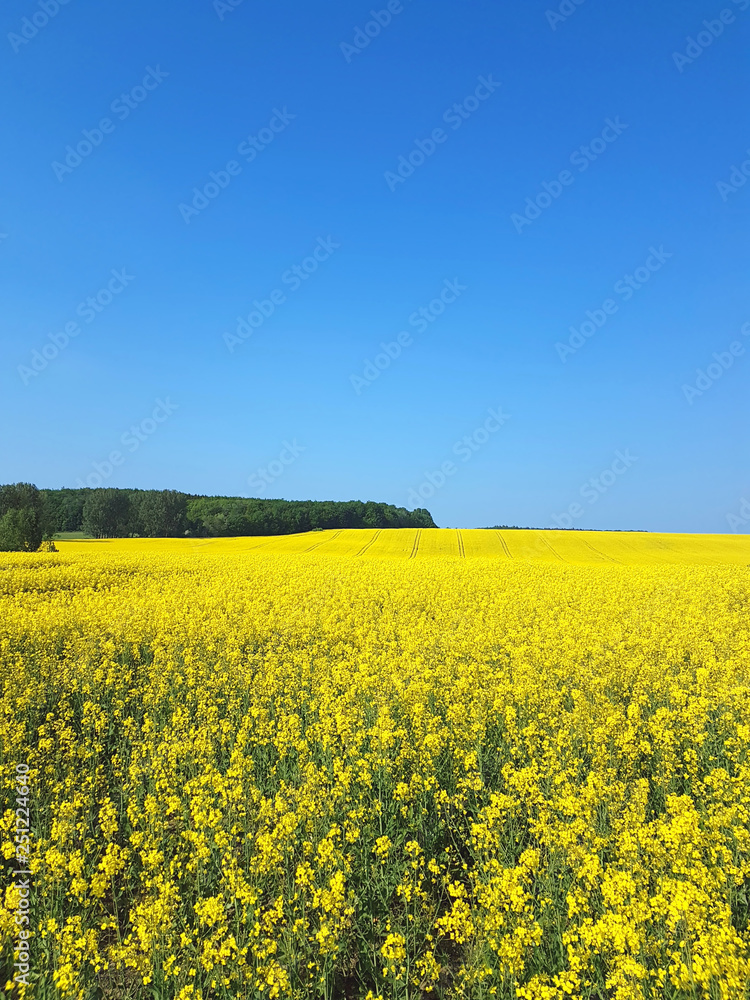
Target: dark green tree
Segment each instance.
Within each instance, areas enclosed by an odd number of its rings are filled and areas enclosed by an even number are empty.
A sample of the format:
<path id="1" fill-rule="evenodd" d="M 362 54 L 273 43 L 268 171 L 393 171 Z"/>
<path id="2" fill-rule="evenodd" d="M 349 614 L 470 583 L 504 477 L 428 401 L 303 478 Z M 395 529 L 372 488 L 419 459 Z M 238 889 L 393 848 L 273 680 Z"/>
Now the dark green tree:
<path id="1" fill-rule="evenodd" d="M 123 537 L 129 533 L 130 499 L 127 491 L 110 488 L 92 490 L 85 502 L 83 509 L 82 526 L 83 530 L 97 538 L 114 537 Z"/>
<path id="2" fill-rule="evenodd" d="M 18 483 L 0 486 L 0 551 L 36 551 L 41 543 L 43 535 L 43 523 L 42 498 L 37 487 L 29 483 Z"/>
<path id="3" fill-rule="evenodd" d="M 149 490 L 142 493 L 137 502 L 137 533 L 150 537 L 175 537 L 184 535 L 186 529 L 187 495 L 173 490 L 153 491 Z"/>

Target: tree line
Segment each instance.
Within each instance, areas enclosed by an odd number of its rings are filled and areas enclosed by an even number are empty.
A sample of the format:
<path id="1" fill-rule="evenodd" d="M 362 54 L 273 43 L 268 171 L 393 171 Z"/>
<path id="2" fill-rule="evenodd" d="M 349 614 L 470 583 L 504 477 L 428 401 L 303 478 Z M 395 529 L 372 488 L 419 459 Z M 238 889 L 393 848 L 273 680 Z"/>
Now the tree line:
<path id="1" fill-rule="evenodd" d="M 81 531 L 96 538 L 121 537 L 202 537 L 288 534 L 319 529 L 348 528 L 436 527 L 429 511 L 421 508 L 412 511 L 389 504 L 357 501 L 297 501 L 194 495 L 172 490 L 102 489 L 38 489 L 31 484 L 21 483 L 0 487 L 0 550 L 36 550 L 43 539 L 56 534 Z"/>

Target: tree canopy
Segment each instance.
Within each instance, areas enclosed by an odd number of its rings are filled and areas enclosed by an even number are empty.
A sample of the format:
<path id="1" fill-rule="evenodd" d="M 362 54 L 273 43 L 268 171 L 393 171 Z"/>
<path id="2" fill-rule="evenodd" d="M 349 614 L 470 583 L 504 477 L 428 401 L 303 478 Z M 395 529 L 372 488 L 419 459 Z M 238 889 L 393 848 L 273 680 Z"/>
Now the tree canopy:
<path id="1" fill-rule="evenodd" d="M 334 528 L 436 527 L 429 511 L 421 508 L 412 511 L 389 504 L 357 501 L 297 501 L 215 496 L 198 496 L 170 490 L 98 489 L 80 489 L 39 490 L 42 511 L 41 523 L 46 533 L 83 531 L 96 537 L 155 537 L 275 535 Z"/>
<path id="2" fill-rule="evenodd" d="M 0 485 L 0 551 L 36 551 L 41 543 L 43 535 L 43 502 L 40 492 L 34 485 L 27 483 Z"/>

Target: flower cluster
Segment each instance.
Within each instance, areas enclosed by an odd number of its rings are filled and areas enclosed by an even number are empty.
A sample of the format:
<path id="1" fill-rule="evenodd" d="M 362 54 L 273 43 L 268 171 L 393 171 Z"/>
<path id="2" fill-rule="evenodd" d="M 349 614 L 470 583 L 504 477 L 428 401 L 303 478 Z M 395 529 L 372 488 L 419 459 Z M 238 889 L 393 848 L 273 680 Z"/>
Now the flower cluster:
<path id="1" fill-rule="evenodd" d="M 75 1000 L 100 996 L 189 1000 L 244 998 L 418 997 L 645 1000 L 651 997 L 744 1000 L 750 983 L 750 607 L 746 553 L 725 558 L 727 540 L 695 540 L 695 563 L 676 550 L 607 535 L 591 543 L 608 557 L 565 561 L 584 538 L 497 533 L 423 534 L 352 531 L 283 539 L 225 539 L 198 547 L 186 539 L 60 544 L 61 553 L 5 555 L 0 580 L 0 789 L 0 846 L 7 872 L 14 854 L 16 763 L 28 762 L 33 837 L 29 953 L 37 996 Z M 16 899 L 0 893 L 0 965 L 12 968 Z"/>

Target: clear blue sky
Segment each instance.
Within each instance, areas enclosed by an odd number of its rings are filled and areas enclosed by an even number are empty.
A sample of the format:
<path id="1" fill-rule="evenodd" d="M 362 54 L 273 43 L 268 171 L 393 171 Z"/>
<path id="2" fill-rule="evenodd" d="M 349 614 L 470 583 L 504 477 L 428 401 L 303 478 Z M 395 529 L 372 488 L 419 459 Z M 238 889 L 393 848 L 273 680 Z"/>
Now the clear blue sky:
<path id="1" fill-rule="evenodd" d="M 635 0 L 631 4 L 405 0 L 386 4 L 252 0 L 98 4 L 90 0 L 9 0 L 2 10 L 3 180 L 0 190 L 2 481 L 28 480 L 44 488 L 92 484 L 290 498 L 369 499 L 429 508 L 440 526 L 550 525 L 573 505 L 575 527 L 722 532 L 749 492 L 747 411 L 750 322 L 749 270 L 750 164 L 747 70 L 750 0 Z M 255 300 L 269 315 L 250 316 Z"/>

